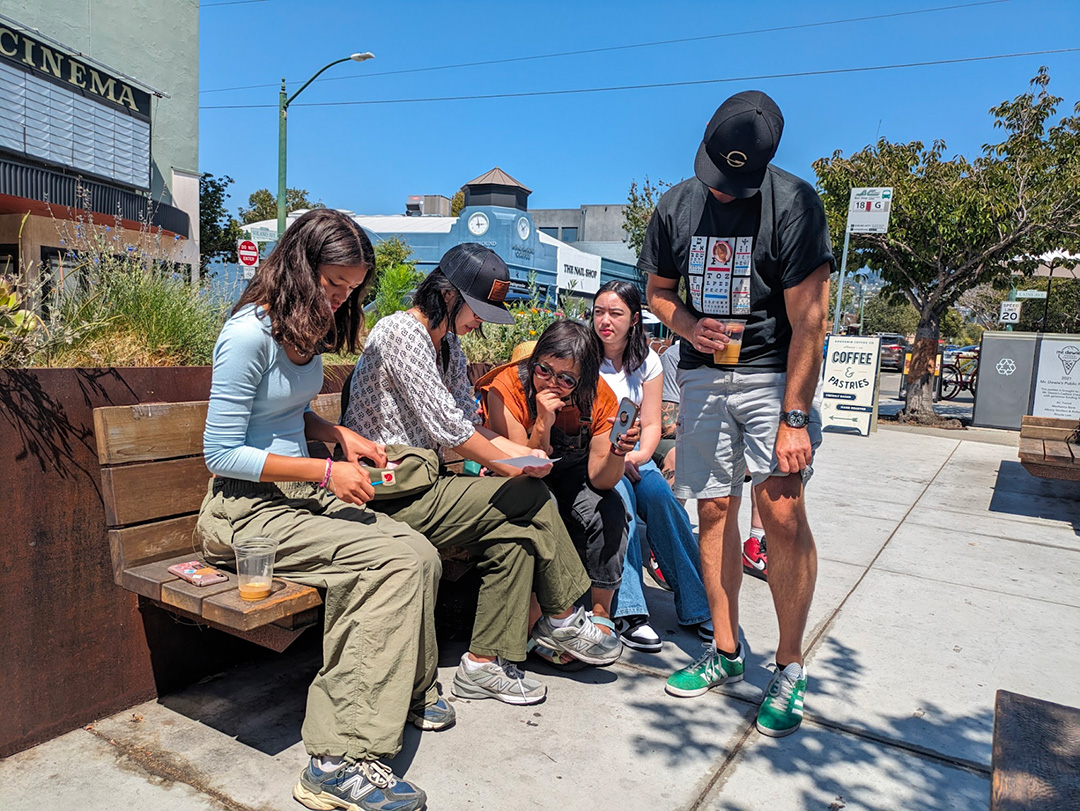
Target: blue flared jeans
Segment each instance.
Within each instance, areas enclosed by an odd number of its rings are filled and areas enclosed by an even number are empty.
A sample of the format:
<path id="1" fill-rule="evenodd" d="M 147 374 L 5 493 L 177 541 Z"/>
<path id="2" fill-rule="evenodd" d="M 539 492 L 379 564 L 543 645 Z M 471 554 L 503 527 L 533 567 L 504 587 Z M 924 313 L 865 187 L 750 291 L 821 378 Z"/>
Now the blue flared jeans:
<path id="1" fill-rule="evenodd" d="M 640 481 L 632 483 L 624 475 L 615 488 L 625 502 L 629 516 L 629 538 L 624 563 L 622 583 L 613 603 L 613 617 L 648 615 L 643 588 L 641 532 L 644 524 L 646 539 L 656 558 L 664 578 L 672 588 L 678 622 L 684 625 L 693 625 L 711 619 L 701 570 L 699 548 L 686 511 L 674 495 L 671 488 L 654 462 L 649 461 L 639 467 Z"/>

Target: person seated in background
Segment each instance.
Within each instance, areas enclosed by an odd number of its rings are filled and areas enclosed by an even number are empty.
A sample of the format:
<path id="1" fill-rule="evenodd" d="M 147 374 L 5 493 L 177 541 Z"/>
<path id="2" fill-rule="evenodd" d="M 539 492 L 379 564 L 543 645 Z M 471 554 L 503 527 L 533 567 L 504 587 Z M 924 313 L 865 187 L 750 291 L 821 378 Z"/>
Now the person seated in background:
<path id="1" fill-rule="evenodd" d="M 481 586 L 469 651 L 463 655 L 450 689 L 461 698 L 492 698 L 511 704 L 533 704 L 545 699 L 546 686 L 523 673 L 516 663 L 525 660 L 530 624 L 530 595 L 535 591 L 546 620 L 553 629 L 552 648 L 589 664 L 608 664 L 618 655 L 575 603 L 590 587 L 589 580 L 548 491 L 538 479 L 552 469 L 544 453 L 505 438 L 473 422 L 478 418 L 459 337 L 479 328 L 483 322 L 511 323 L 513 318 L 502 303 L 509 288 L 509 270 L 497 253 L 471 242 L 451 248 L 415 292 L 411 309 L 382 318 L 372 329 L 355 368 L 342 424 L 373 441 L 437 450 L 448 448 L 496 473 L 491 477 L 458 476 L 443 468 L 434 485 L 422 492 L 373 503 L 373 508 L 423 533 L 436 548 L 462 547 L 478 558 Z M 540 457 L 524 468 L 503 464 L 500 460 L 531 455 Z"/>
<path id="2" fill-rule="evenodd" d="M 658 652 L 663 642 L 648 622 L 648 611 L 643 590 L 640 522 L 644 522 L 647 540 L 668 585 L 672 587 L 678 623 L 696 629 L 710 620 L 710 610 L 702 578 L 698 545 L 685 508 L 680 504 L 652 458 L 661 435 L 661 398 L 664 381 L 659 356 L 649 347 L 642 321 L 642 305 L 639 290 L 629 282 L 613 281 L 602 285 L 594 300 L 591 323 L 602 344 L 603 358 L 599 373 L 618 399 L 626 398 L 638 405 L 641 441 L 624 459 L 625 474 L 615 487 L 627 506 L 630 518 L 628 550 L 625 559 L 622 584 L 615 602 L 616 627 L 624 644 L 646 652 Z M 711 625 L 706 631 L 711 637 Z"/>
<path id="3" fill-rule="evenodd" d="M 484 389 L 489 428 L 513 441 L 544 452 L 554 460 L 554 469 L 544 480 L 556 500 L 567 529 L 583 560 L 592 583 L 590 604 L 593 621 L 603 628 L 608 649 L 617 657 L 622 647 L 611 619 L 612 598 L 620 585 L 628 532 L 626 507 L 613 489 L 624 474 L 626 454 L 634 448 L 640 433 L 636 424 L 612 441 L 610 436 L 619 403 L 599 374 L 600 352 L 596 336 L 586 325 L 570 320 L 560 320 L 549 326 L 540 337 L 529 360 L 504 367 Z M 539 647 L 552 648 L 553 631 L 547 618 L 538 620 L 532 636 Z"/>

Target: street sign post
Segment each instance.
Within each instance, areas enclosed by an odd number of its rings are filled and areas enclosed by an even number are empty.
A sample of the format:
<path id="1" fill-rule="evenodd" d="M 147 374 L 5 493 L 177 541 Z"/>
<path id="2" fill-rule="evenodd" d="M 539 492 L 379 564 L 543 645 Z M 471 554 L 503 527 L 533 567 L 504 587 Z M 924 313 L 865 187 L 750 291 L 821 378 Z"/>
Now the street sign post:
<path id="1" fill-rule="evenodd" d="M 249 239 L 258 242 L 276 242 L 277 238 L 277 234 L 276 230 L 263 227 L 249 227 L 244 230 L 248 233 Z"/>
<path id="2" fill-rule="evenodd" d="M 851 189 L 842 258 L 840 278 L 838 287 L 834 317 L 833 334 L 838 334 L 843 290 L 849 241 L 851 233 L 876 234 L 887 233 L 893 193 L 892 187 L 860 187 Z"/>
<path id="3" fill-rule="evenodd" d="M 1014 325 L 1019 323 L 1022 301 L 1002 301 L 1000 310 L 999 319 L 1000 323 L 1008 325 Z"/>
<path id="4" fill-rule="evenodd" d="M 252 279 L 259 262 L 259 250 L 257 244 L 253 241 L 249 239 L 240 239 L 237 245 L 237 254 L 239 263 L 243 271 L 244 279 Z"/>
<path id="5" fill-rule="evenodd" d="M 1016 290 L 1016 299 L 1047 299 L 1047 291 L 1043 290 Z"/>

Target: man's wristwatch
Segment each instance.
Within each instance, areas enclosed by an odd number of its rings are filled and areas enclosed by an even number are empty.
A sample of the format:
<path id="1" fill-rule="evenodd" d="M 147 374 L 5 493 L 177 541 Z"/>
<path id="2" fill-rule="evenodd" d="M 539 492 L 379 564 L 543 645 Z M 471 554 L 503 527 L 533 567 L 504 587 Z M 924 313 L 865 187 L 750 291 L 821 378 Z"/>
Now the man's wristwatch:
<path id="1" fill-rule="evenodd" d="M 781 412 L 781 418 L 786 425 L 792 428 L 801 429 L 807 427 L 809 420 L 809 415 L 804 411 L 796 409 Z"/>

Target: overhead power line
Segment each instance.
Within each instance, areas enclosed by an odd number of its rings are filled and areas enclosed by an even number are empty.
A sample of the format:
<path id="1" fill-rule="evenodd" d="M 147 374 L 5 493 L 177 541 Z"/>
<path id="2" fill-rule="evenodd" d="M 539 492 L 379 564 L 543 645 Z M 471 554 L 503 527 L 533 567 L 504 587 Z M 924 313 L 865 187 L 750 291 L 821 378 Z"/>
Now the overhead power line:
<path id="1" fill-rule="evenodd" d="M 484 100 L 597 93 L 729 83 L 833 75 L 969 63 L 1026 57 L 1080 52 L 1080 48 L 1063 48 L 1005 54 L 882 65 L 756 75 L 697 80 L 586 88 L 454 96 L 396 99 L 298 103 L 291 107 L 327 107 Z M 199 110 L 278 109 L 278 104 L 252 104 L 248 105 L 218 105 L 200 106 Z"/>
<path id="2" fill-rule="evenodd" d="M 316 81 L 336 81 L 368 78 L 502 64 L 602 53 L 745 36 L 830 26 L 925 14 L 1005 3 L 1011 0 L 981 0 L 976 2 L 909 11 L 790 25 L 692 37 L 551 53 L 424 67 L 323 78 Z M 242 90 L 278 87 L 278 83 L 270 83 L 201 90 L 200 94 L 228 92 Z M 234 0 L 234 2 L 253 2 L 256 0 Z"/>

